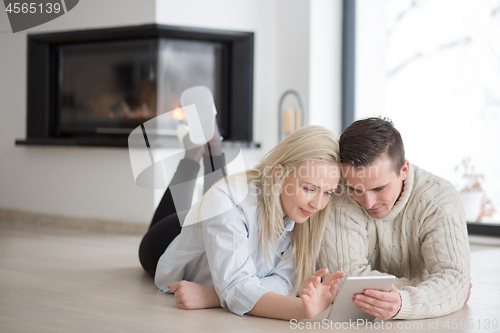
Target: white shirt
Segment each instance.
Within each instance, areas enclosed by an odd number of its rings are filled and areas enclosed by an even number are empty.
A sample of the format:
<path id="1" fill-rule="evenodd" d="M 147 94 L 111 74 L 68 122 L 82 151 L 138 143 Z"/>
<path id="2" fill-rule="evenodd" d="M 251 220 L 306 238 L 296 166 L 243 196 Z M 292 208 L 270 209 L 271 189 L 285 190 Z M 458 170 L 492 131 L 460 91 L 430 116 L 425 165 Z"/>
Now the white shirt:
<path id="1" fill-rule="evenodd" d="M 257 190 L 248 186 L 248 196 L 237 206 L 223 185 L 213 189 L 206 197 L 200 210 L 199 203 L 195 204 L 186 217 L 181 233 L 173 240 L 159 260 L 156 271 L 155 282 L 160 292 L 169 292 L 167 285 L 182 280 L 186 280 L 209 286 L 214 286 L 222 305 L 237 315 L 243 315 L 252 309 L 260 298 L 269 291 L 288 296 L 293 287 L 294 261 L 291 257 L 292 250 L 291 235 L 295 222 L 288 217 L 284 218 L 285 232 L 280 236 L 275 252 L 268 239 L 270 266 L 265 260 L 260 233 L 262 222 L 260 217 Z M 212 217 L 214 209 L 220 212 L 222 206 L 224 212 L 212 218 L 203 219 L 203 215 Z M 202 222 L 192 224 L 200 215 Z"/>

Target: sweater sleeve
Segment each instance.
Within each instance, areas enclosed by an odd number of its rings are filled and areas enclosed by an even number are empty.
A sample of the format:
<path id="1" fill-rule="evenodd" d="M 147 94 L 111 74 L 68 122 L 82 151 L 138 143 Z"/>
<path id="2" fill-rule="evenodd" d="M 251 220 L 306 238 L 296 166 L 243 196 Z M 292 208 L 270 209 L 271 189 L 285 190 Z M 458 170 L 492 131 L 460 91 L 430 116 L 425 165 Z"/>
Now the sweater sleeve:
<path id="1" fill-rule="evenodd" d="M 470 275 L 470 257 L 466 225 L 462 210 L 455 202 L 448 205 L 447 209 L 434 209 L 434 213 L 428 215 L 429 209 L 421 214 L 427 215 L 420 227 L 419 239 L 425 270 L 420 276 L 410 280 L 404 276 L 397 277 L 394 284 L 400 292 L 402 300 L 402 308 L 393 319 L 419 319 L 436 317 L 446 315 L 463 307 L 468 291 Z M 360 215 L 356 215 L 356 211 L 344 205 L 337 205 L 332 213 L 331 220 L 327 227 L 323 245 L 318 258 L 318 267 L 328 267 L 332 272 L 337 270 L 345 272 L 347 276 L 378 275 L 387 274 L 372 269 L 370 262 L 370 257 L 376 250 L 370 246 L 368 236 L 370 232 L 367 220 Z M 402 266 L 410 263 L 401 262 Z"/>
<path id="2" fill-rule="evenodd" d="M 431 318 L 446 315 L 463 307 L 469 290 L 470 272 L 470 253 L 465 220 L 461 207 L 455 207 L 455 209 L 439 209 L 424 220 L 420 234 L 421 252 L 428 275 L 419 283 L 414 286 L 409 285 L 399 288 L 402 300 L 402 308 L 394 319 L 408 319 Z"/>

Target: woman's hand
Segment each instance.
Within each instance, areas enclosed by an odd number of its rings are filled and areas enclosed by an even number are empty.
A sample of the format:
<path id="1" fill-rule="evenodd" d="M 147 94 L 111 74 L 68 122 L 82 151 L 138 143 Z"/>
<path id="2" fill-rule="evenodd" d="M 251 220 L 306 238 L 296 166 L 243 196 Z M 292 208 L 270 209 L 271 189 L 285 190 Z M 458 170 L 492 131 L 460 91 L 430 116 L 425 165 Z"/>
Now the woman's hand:
<path id="1" fill-rule="evenodd" d="M 221 307 L 219 298 L 213 286 L 206 286 L 196 283 L 183 280 L 178 282 L 173 283 L 167 286 L 170 290 L 170 291 L 174 293 L 177 305 L 181 309 L 199 309 Z"/>
<path id="2" fill-rule="evenodd" d="M 303 317 L 310 319 L 314 317 L 326 309 L 334 300 L 339 280 L 345 276 L 345 274 L 337 271 L 333 274 L 328 275 L 322 283 L 321 280 L 321 276 L 328 273 L 328 269 L 320 269 L 305 281 L 305 288 L 299 291 L 299 295 L 302 300 L 305 312 Z"/>

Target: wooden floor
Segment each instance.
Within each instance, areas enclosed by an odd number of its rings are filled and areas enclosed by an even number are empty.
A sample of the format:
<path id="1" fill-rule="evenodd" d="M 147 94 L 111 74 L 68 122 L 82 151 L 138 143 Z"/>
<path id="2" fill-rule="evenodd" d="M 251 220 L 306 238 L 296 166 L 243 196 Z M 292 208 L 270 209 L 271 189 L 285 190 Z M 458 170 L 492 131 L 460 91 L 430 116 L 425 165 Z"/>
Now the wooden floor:
<path id="1" fill-rule="evenodd" d="M 17 233 L 0 229 L 0 332 L 38 332 L 83 332 L 246 332 L 293 331 L 302 330 L 315 331 L 334 330 L 336 325 L 320 321 L 326 317 L 326 312 L 311 321 L 296 323 L 252 317 L 239 317 L 223 309 L 197 310 L 193 311 L 181 310 L 176 307 L 173 296 L 156 292 L 152 279 L 143 272 L 138 262 L 137 251 L 140 238 L 133 236 L 72 235 L 56 236 Z M 390 328 L 380 323 L 372 328 L 366 326 L 345 328 L 344 330 L 392 332 L 500 332 L 500 250 L 500 246 L 488 245 L 472 245 L 472 281 L 474 285 L 471 299 L 463 309 L 448 316 L 430 320 L 410 321 L 392 321 Z M 460 329 L 465 324 L 470 328 Z M 497 327 L 493 328 L 496 319 Z"/>

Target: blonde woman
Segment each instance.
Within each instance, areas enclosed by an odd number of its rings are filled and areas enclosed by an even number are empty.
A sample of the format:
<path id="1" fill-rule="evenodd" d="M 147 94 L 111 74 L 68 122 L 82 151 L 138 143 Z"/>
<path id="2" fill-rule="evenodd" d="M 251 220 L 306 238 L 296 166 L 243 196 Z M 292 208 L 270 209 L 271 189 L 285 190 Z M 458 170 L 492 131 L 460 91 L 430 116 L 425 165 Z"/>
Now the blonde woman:
<path id="1" fill-rule="evenodd" d="M 157 210 L 149 231 L 141 244 L 140 254 L 141 262 L 146 271 L 155 276 L 155 282 L 159 291 L 174 293 L 177 305 L 183 309 L 196 309 L 222 306 L 239 315 L 247 314 L 280 319 L 297 319 L 312 318 L 327 308 L 333 300 L 339 279 L 345 275 L 339 272 L 329 275 L 321 282 L 321 276 L 329 272 L 325 269 L 314 272 L 315 264 L 329 211 L 328 201 L 337 188 L 340 175 L 338 159 L 338 140 L 332 132 L 320 126 L 307 126 L 294 132 L 270 151 L 254 169 L 218 182 L 207 192 L 199 203 L 194 205 L 187 216 L 177 212 L 161 219 L 173 206 L 170 192 L 168 188 Z M 185 174 L 190 163 L 193 167 L 191 177 L 196 177 L 197 170 L 194 166 L 201 158 L 202 152 L 192 148 L 187 150 L 186 158 L 182 161 L 172 182 L 178 184 L 189 179 Z M 224 166 L 224 157 L 215 141 L 220 141 L 217 130 L 211 142 L 212 163 L 218 169 Z M 242 201 L 233 199 L 240 192 L 247 193 Z M 190 148 L 189 138 L 184 138 L 184 144 Z M 186 205 L 190 208 L 191 202 L 186 200 Z M 205 166 L 209 159 L 205 156 Z"/>

